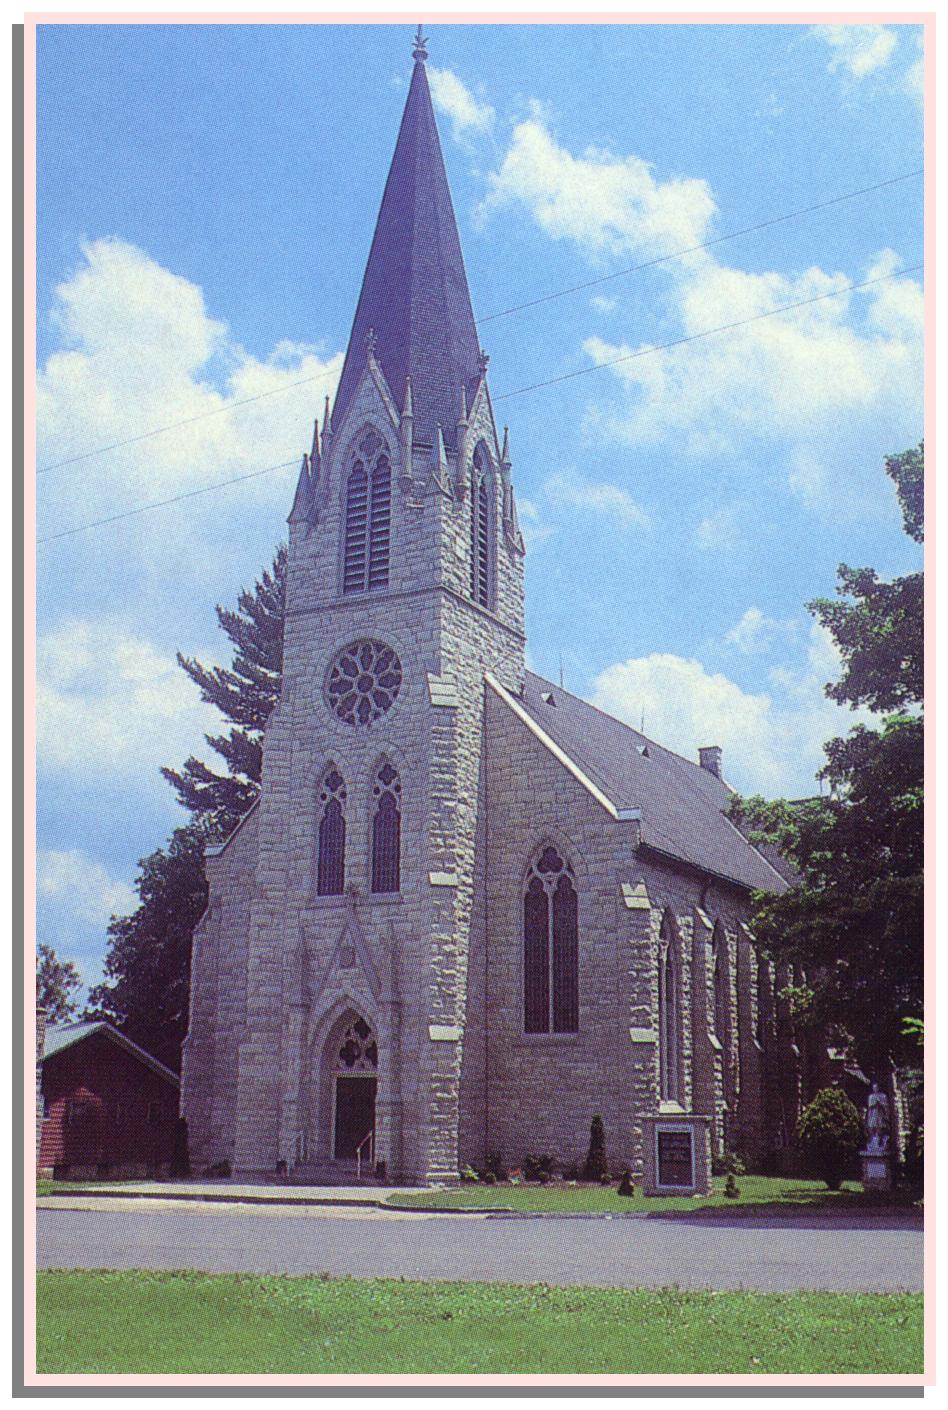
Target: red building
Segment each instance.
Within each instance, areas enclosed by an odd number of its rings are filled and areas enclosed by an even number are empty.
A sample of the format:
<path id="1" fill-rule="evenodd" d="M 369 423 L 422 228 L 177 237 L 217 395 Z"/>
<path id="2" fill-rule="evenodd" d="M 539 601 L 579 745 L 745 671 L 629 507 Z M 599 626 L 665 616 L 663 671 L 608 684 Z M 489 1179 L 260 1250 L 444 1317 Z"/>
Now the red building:
<path id="1" fill-rule="evenodd" d="M 177 1075 L 106 1022 L 83 1021 L 46 1027 L 42 1067 L 42 1129 L 38 1164 L 41 1170 L 52 1170 L 57 1178 L 140 1177 L 166 1173 L 172 1159 L 179 1104 L 179 1080 Z"/>

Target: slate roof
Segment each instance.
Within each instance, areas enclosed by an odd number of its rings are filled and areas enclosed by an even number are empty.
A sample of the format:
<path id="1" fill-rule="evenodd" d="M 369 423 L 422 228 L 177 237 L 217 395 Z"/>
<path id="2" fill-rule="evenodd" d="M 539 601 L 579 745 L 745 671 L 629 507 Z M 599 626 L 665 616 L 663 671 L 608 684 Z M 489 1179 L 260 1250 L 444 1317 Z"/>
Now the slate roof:
<path id="1" fill-rule="evenodd" d="M 787 890 L 787 881 L 723 814 L 733 791 L 710 771 L 678 755 L 570 693 L 528 671 L 522 705 L 533 720 L 620 810 L 637 809 L 640 813 L 643 845 L 746 887 L 781 893 Z M 555 707 L 544 696 L 553 697 Z"/>
<path id="2" fill-rule="evenodd" d="M 375 353 L 398 407 L 403 404 L 406 376 L 411 374 L 415 441 L 433 445 L 436 426 L 440 422 L 447 446 L 455 445 L 462 382 L 470 402 L 480 379 L 480 351 L 463 259 L 423 60 L 416 62 L 363 282 L 333 413 L 333 425 L 337 430 L 366 369 L 368 331 L 375 330 Z"/>
<path id="3" fill-rule="evenodd" d="M 177 1075 L 145 1050 L 121 1033 L 106 1021 L 81 1020 L 71 1023 L 46 1026 L 43 1061 L 98 1033 L 102 1033 L 118 1046 L 123 1048 L 176 1087 L 181 1085 Z"/>

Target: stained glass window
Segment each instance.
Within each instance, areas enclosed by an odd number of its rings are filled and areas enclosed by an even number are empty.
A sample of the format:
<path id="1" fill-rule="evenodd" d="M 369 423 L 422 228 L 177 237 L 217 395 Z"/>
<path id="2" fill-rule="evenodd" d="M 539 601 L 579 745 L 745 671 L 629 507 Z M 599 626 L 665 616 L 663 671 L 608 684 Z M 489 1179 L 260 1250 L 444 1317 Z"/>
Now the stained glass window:
<path id="1" fill-rule="evenodd" d="M 346 830 L 345 811 L 346 791 L 343 779 L 335 767 L 331 765 L 324 775 L 320 790 L 320 800 L 322 811 L 318 833 L 317 895 L 341 895 L 344 890 L 345 868 L 345 842 Z"/>
<path id="2" fill-rule="evenodd" d="M 330 669 L 326 688 L 330 704 L 338 718 L 351 725 L 368 725 L 391 708 L 400 691 L 403 679 L 401 662 L 393 649 L 380 641 L 364 640 L 351 643 L 337 655 Z"/>
<path id="3" fill-rule="evenodd" d="M 680 1008 L 677 957 L 674 932 L 670 922 L 663 924 L 659 950 L 659 1023 L 660 1093 L 662 1100 L 678 1102 L 680 1091 Z"/>
<path id="4" fill-rule="evenodd" d="M 524 896 L 524 1028 L 527 1033 L 574 1033 L 579 1029 L 578 977 L 578 910 L 576 889 L 570 869 L 553 846 L 545 847 L 531 869 Z"/>
<path id="5" fill-rule="evenodd" d="M 400 886 L 400 833 L 401 785 L 398 773 L 387 760 L 378 770 L 373 789 L 375 800 L 372 833 L 371 891 L 376 894 L 399 892 Z"/>

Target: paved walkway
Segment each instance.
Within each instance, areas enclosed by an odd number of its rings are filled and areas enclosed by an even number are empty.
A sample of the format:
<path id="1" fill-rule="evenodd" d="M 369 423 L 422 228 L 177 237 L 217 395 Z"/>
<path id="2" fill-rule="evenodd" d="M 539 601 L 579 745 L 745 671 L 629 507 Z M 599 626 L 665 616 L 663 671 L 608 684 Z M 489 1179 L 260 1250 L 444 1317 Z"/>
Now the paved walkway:
<path id="1" fill-rule="evenodd" d="M 836 1219 L 761 1224 L 738 1219 L 724 1220 L 547 1217 L 534 1219 L 458 1215 L 400 1214 L 375 1210 L 299 1206 L 290 1212 L 243 1207 L 203 1204 L 204 1214 L 168 1202 L 145 1210 L 124 1199 L 99 1208 L 74 1209 L 46 1200 L 37 1212 L 39 1268 L 104 1268 L 198 1269 L 207 1271 L 372 1276 L 568 1285 L 734 1289 L 871 1291 L 922 1290 L 922 1229 L 883 1224 L 847 1228 Z"/>

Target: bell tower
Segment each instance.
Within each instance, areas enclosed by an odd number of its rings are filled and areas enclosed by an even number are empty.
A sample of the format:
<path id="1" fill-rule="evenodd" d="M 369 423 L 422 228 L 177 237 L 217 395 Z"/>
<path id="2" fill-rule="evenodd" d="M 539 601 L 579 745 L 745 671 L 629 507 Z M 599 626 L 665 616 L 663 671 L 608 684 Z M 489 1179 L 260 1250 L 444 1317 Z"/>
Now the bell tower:
<path id="1" fill-rule="evenodd" d="M 517 521 L 507 431 L 496 426 L 427 79 L 427 42 L 419 25 L 411 81 L 333 407 L 327 406 L 303 460 L 289 520 L 288 591 L 282 696 L 265 733 L 263 781 L 255 826 L 255 878 L 246 910 L 246 998 L 236 1057 L 233 1168 L 273 1169 L 278 1161 L 319 1178 L 345 1170 L 363 1123 L 367 1130 L 358 1151 L 393 1179 L 423 1181 L 457 1174 L 464 1104 L 478 1106 L 485 1017 L 468 1004 L 468 963 L 472 946 L 483 948 L 485 899 L 478 865 L 486 822 L 483 759 L 485 672 L 519 695 L 524 681 L 523 544 Z"/>

